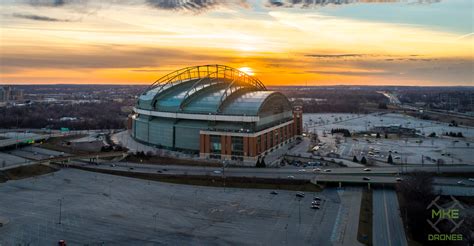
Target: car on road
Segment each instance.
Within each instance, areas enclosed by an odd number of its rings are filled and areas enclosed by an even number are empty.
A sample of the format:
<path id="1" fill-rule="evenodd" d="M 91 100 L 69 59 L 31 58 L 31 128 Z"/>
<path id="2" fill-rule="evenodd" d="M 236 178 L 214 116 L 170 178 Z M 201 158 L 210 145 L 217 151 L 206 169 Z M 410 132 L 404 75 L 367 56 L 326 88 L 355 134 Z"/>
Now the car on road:
<path id="1" fill-rule="evenodd" d="M 474 182 L 474 178 L 469 178 L 468 180 L 472 182 Z"/>
<path id="2" fill-rule="evenodd" d="M 397 160 L 402 158 L 399 156 L 395 156 L 394 159 L 398 159 Z"/>
<path id="3" fill-rule="evenodd" d="M 329 169 L 325 169 L 324 172 L 331 172 L 333 170 Z"/>
<path id="4" fill-rule="evenodd" d="M 465 183 L 461 180 L 456 183 L 459 185 L 465 185 Z"/>
<path id="5" fill-rule="evenodd" d="M 306 169 L 299 169 L 298 172 L 306 172 Z"/>
<path id="6" fill-rule="evenodd" d="M 401 182 L 402 180 L 402 178 L 398 177 L 396 179 L 397 182 Z"/>
<path id="7" fill-rule="evenodd" d="M 279 194 L 278 193 L 277 191 L 271 191 L 270 194 L 275 195 Z"/>
<path id="8" fill-rule="evenodd" d="M 297 192 L 296 195 L 297 197 L 301 197 L 301 198 L 305 197 L 305 194 L 302 192 Z"/>
<path id="9" fill-rule="evenodd" d="M 157 170 L 157 173 L 162 173 L 162 171 L 161 170 Z"/>
<path id="10" fill-rule="evenodd" d="M 110 164 L 110 167 L 116 167 L 116 165 L 114 164 Z"/>
<path id="11" fill-rule="evenodd" d="M 371 169 L 369 168 L 365 168 L 362 170 L 367 171 L 371 171 Z"/>
<path id="12" fill-rule="evenodd" d="M 296 178 L 292 175 L 287 176 L 288 179 L 292 179 Z"/>
<path id="13" fill-rule="evenodd" d="M 320 172 L 322 170 L 320 168 L 316 168 L 311 171 L 315 172 Z"/>
<path id="14" fill-rule="evenodd" d="M 320 209 L 320 206 L 316 205 L 311 205 L 311 207 L 309 208 L 314 209 Z"/>
<path id="15" fill-rule="evenodd" d="M 312 205 L 319 205 L 322 203 L 319 201 L 314 201 L 313 200 Z"/>
<path id="16" fill-rule="evenodd" d="M 319 197 L 314 197 L 313 200 L 318 201 L 322 199 Z"/>
<path id="17" fill-rule="evenodd" d="M 221 171 L 217 170 L 216 170 L 212 172 L 216 174 L 221 174 Z"/>
<path id="18" fill-rule="evenodd" d="M 368 180 L 372 180 L 368 177 L 363 177 L 363 180 L 370 181 Z"/>
<path id="19" fill-rule="evenodd" d="M 129 170 L 134 170 L 134 168 L 133 167 L 129 167 Z"/>

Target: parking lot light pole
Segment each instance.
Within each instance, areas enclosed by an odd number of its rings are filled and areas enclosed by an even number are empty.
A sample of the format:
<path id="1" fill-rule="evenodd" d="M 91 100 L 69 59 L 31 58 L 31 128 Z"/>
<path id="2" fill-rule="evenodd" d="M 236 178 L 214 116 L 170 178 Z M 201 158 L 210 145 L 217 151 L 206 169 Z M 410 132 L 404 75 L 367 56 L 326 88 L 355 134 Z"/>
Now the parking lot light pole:
<path id="1" fill-rule="evenodd" d="M 61 199 L 58 199 L 59 203 L 59 219 L 58 224 L 61 224 L 62 216 L 62 202 L 63 198 L 59 198 Z"/>
<path id="2" fill-rule="evenodd" d="M 225 191 L 226 184 L 226 180 L 225 171 L 226 160 L 223 160 L 222 163 L 223 172 L 222 173 L 223 180 L 224 190 Z"/>
<path id="3" fill-rule="evenodd" d="M 154 220 L 154 230 L 156 233 L 157 222 L 157 218 L 159 214 L 157 211 L 153 216 Z"/>

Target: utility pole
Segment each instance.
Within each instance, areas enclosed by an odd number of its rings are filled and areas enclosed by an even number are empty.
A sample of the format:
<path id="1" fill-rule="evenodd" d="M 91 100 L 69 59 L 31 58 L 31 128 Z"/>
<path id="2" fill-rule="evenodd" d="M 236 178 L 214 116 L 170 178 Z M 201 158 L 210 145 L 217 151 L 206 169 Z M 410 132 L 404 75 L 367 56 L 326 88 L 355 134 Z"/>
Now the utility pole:
<path id="1" fill-rule="evenodd" d="M 223 180 L 224 190 L 225 191 L 226 184 L 226 180 L 225 171 L 226 160 L 225 159 L 222 163 L 223 167 L 223 173 L 222 171 L 223 176 Z"/>
<path id="2" fill-rule="evenodd" d="M 157 222 L 157 218 L 159 214 L 157 211 L 153 216 L 154 220 L 154 230 L 156 233 Z"/>
<path id="3" fill-rule="evenodd" d="M 298 230 L 300 228 L 301 224 L 301 198 L 298 199 L 299 203 L 299 225 Z"/>
<path id="4" fill-rule="evenodd" d="M 64 198 L 60 198 L 59 200 L 58 198 L 59 204 L 59 219 L 58 224 L 61 224 L 62 216 L 62 199 Z"/>

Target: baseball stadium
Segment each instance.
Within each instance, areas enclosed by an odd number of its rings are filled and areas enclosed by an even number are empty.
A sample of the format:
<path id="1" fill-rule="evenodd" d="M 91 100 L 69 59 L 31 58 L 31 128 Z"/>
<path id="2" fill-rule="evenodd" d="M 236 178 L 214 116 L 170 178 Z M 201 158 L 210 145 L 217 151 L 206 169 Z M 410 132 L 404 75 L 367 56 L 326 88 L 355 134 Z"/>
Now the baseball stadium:
<path id="1" fill-rule="evenodd" d="M 265 86 L 260 80 L 240 70 L 224 65 L 204 65 L 183 68 L 170 73 L 160 78 L 147 88 L 139 97 L 130 117 L 129 126 L 132 137 L 139 142 L 160 148 L 199 154 L 200 158 L 207 159 L 231 160 L 248 165 L 256 164 L 257 160 L 275 149 L 293 141 L 302 132 L 302 108 L 298 106 L 293 107 L 287 97 L 281 93 L 269 90 Z"/>

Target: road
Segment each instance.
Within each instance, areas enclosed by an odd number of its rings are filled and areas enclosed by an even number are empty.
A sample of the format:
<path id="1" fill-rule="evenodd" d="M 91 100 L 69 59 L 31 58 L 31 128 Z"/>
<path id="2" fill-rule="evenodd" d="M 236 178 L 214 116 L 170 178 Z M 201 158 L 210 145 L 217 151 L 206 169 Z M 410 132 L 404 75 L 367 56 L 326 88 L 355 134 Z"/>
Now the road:
<path id="1" fill-rule="evenodd" d="M 397 183 L 396 178 L 398 177 L 390 176 L 377 176 L 368 174 L 363 176 L 359 175 L 316 175 L 312 180 L 313 183 L 324 182 L 338 182 L 359 183 L 374 183 L 393 184 Z M 368 178 L 371 180 L 364 180 L 364 178 Z"/>
<path id="2" fill-rule="evenodd" d="M 360 168 L 335 168 L 331 173 L 321 172 L 314 173 L 308 169 L 304 172 L 301 172 L 302 169 L 290 168 L 267 168 L 263 169 L 255 168 L 225 168 L 225 173 L 221 167 L 203 167 L 191 166 L 169 165 L 161 165 L 115 162 L 113 163 L 101 163 L 97 165 L 82 163 L 77 163 L 73 165 L 86 166 L 93 168 L 124 171 L 140 173 L 150 173 L 176 175 L 205 175 L 219 177 L 225 176 L 228 177 L 248 177 L 271 178 L 291 179 L 319 181 L 324 182 L 338 182 L 361 183 L 385 183 L 392 184 L 397 182 L 395 172 L 377 172 L 377 170 L 365 171 Z M 440 178 L 435 178 L 434 183 L 444 185 L 470 187 L 474 186 L 474 182 L 463 179 L 464 185 L 458 185 L 457 183 L 461 178 L 448 178 L 442 177 Z M 369 181 L 363 179 L 363 177 L 370 177 Z M 344 171 L 338 172 L 339 169 L 347 169 Z"/>
<path id="3" fill-rule="evenodd" d="M 398 199 L 395 191 L 391 189 L 373 189 L 373 246 L 403 246 L 407 245 L 407 242 L 399 209 Z"/>
<path id="4" fill-rule="evenodd" d="M 30 135 L 24 134 L 20 134 L 14 138 L 11 138 L 0 140 L 0 148 L 2 148 L 12 146 L 23 143 L 27 141 L 32 141 L 36 142 L 42 140 L 44 140 L 51 137 L 57 137 L 64 136 L 64 134 L 58 133 L 54 133 L 56 134 L 46 135 L 35 135 L 37 134 Z"/>
<path id="5" fill-rule="evenodd" d="M 302 175 L 306 175 L 310 177 L 314 176 L 313 168 L 296 168 L 292 167 L 276 168 L 254 168 L 226 167 L 225 169 L 226 173 L 244 173 L 259 174 L 270 173 L 274 175 L 283 177 L 286 175 L 293 175 L 297 174 Z M 189 166 L 179 165 L 150 165 L 126 162 L 115 162 L 110 164 L 114 164 L 118 167 L 133 167 L 144 168 L 148 167 L 161 168 L 165 168 L 172 172 L 180 172 L 187 171 L 188 173 L 193 172 L 211 172 L 215 170 L 222 170 L 222 167 Z M 364 171 L 365 167 L 329 168 L 319 167 L 323 170 L 328 169 L 332 170 L 326 174 L 397 174 L 401 172 L 401 167 L 372 167 L 370 172 Z M 474 172 L 474 166 L 440 166 L 440 172 L 454 172 L 458 173 L 469 172 Z M 437 167 L 427 166 L 423 167 L 417 166 L 409 166 L 407 167 L 403 166 L 403 172 L 424 171 L 433 172 L 437 172 Z"/>

